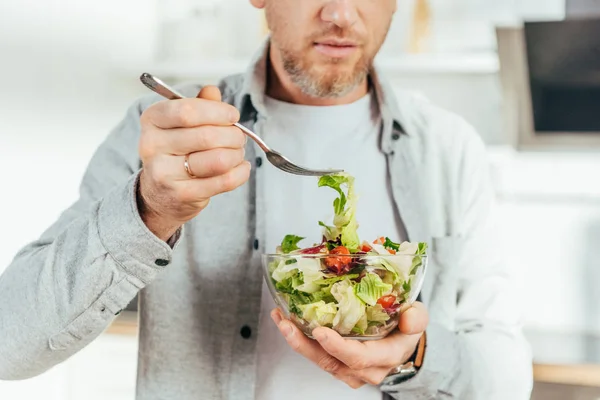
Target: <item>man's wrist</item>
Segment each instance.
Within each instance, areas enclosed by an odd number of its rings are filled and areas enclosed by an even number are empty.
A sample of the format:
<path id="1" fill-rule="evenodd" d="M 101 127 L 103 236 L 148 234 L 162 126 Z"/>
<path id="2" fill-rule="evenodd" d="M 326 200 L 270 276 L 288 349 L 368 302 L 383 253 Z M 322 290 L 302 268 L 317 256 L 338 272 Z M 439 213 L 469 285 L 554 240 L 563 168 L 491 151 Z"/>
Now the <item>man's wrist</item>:
<path id="1" fill-rule="evenodd" d="M 178 231 L 182 224 L 176 223 L 163 217 L 158 213 L 152 209 L 140 191 L 140 184 L 139 181 L 136 190 L 136 199 L 138 211 L 140 217 L 148 229 L 158 238 L 168 243 L 173 236 Z"/>
<path id="2" fill-rule="evenodd" d="M 405 363 L 391 371 L 389 375 L 383 380 L 382 385 L 397 385 L 410 379 L 416 375 L 423 363 L 424 359 L 427 339 L 426 332 L 424 332 L 418 342 L 414 352 Z"/>

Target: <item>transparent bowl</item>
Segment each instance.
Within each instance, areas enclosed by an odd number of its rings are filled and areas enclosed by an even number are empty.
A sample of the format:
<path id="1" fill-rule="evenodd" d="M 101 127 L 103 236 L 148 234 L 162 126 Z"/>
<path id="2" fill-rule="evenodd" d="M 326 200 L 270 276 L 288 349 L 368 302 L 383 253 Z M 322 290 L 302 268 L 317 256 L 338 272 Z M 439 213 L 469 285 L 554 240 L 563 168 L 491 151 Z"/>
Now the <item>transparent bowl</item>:
<path id="1" fill-rule="evenodd" d="M 389 254 L 376 255 L 366 254 L 335 255 L 329 254 L 295 254 L 263 254 L 262 259 L 264 275 L 273 299 L 287 317 L 307 336 L 311 338 L 313 329 L 320 326 L 325 326 L 336 330 L 342 337 L 359 340 L 376 340 L 384 338 L 398 326 L 400 314 L 416 301 L 422 286 L 427 268 L 428 259 L 427 255 Z M 328 318 L 319 319 L 313 317 L 311 322 L 304 318 L 302 310 L 298 307 L 296 299 L 310 299 L 302 304 L 316 302 L 311 298 L 313 294 L 295 290 L 290 290 L 290 286 L 284 287 L 273 278 L 274 274 L 281 282 L 280 272 L 273 274 L 279 265 L 289 271 L 298 266 L 296 271 L 300 271 L 301 266 L 309 266 L 313 272 L 317 267 L 324 275 L 322 279 L 341 277 L 354 277 L 351 282 L 359 282 L 368 273 L 375 273 L 383 277 L 386 273 L 382 268 L 382 263 L 393 266 L 397 273 L 399 282 L 385 281 L 392 285 L 392 289 L 396 296 L 396 300 L 394 305 L 385 309 L 390 319 L 384 322 L 370 322 L 367 329 L 348 332 L 347 328 L 340 327 L 339 320 L 336 326 L 333 321 L 319 322 Z M 349 273 L 336 274 L 327 268 L 332 265 L 349 265 Z M 334 309 L 341 310 L 336 298 L 334 302 Z M 370 304 L 362 303 L 368 310 Z M 329 297 L 328 303 L 332 303 L 333 297 Z M 328 316 L 334 315 L 330 308 Z"/>

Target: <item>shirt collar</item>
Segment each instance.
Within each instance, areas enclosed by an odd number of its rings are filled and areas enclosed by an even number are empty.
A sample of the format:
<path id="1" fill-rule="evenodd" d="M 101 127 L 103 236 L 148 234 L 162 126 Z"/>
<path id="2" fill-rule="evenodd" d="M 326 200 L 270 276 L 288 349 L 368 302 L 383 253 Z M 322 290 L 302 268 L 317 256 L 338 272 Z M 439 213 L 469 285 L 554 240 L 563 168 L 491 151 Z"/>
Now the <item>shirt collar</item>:
<path id="1" fill-rule="evenodd" d="M 269 53 L 270 37 L 267 37 L 255 53 L 243 77 L 243 82 L 241 90 L 238 95 L 237 107 L 240 111 L 243 118 L 249 119 L 255 113 L 261 114 L 266 116 L 265 97 L 265 92 L 267 80 L 267 62 Z M 403 117 L 399 107 L 393 90 L 390 84 L 382 75 L 381 71 L 374 65 L 369 74 L 370 81 L 373 86 L 375 95 L 377 99 L 384 127 L 382 142 L 384 150 L 390 146 L 389 140 L 392 134 L 407 134 L 403 127 Z"/>

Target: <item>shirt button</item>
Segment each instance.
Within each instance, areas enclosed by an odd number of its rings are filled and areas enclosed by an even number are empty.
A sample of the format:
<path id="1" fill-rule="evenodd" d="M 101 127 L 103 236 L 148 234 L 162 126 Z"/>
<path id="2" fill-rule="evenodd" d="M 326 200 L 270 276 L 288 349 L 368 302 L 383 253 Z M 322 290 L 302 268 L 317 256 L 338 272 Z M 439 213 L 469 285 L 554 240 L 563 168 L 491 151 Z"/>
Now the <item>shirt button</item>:
<path id="1" fill-rule="evenodd" d="M 262 165 L 262 159 L 261 157 L 257 157 L 255 161 L 257 167 L 261 167 Z"/>
<path id="2" fill-rule="evenodd" d="M 259 248 L 259 240 L 257 239 L 255 239 L 253 244 L 253 248 L 256 250 L 260 249 Z"/>
<path id="3" fill-rule="evenodd" d="M 400 139 L 400 135 L 398 133 L 394 133 L 392 136 L 392 139 L 395 141 Z"/>
<path id="4" fill-rule="evenodd" d="M 240 335 L 245 339 L 249 339 L 251 336 L 251 329 L 249 326 L 245 325 L 241 328 L 240 333 Z"/>
<path id="5" fill-rule="evenodd" d="M 169 263 L 169 261 L 164 259 L 157 259 L 155 262 L 156 265 L 159 266 L 163 267 L 168 265 Z"/>

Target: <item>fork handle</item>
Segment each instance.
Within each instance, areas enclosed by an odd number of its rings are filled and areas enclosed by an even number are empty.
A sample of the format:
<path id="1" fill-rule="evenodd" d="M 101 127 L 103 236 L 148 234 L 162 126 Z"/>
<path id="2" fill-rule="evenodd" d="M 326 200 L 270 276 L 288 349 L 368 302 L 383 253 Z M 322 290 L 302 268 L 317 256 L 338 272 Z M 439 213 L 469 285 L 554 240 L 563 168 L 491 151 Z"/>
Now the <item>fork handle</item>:
<path id="1" fill-rule="evenodd" d="M 259 136 L 249 129 L 242 125 L 238 123 L 234 123 L 234 126 L 238 127 L 243 132 L 248 136 L 266 153 L 273 151 L 269 148 L 269 147 Z"/>
<path id="2" fill-rule="evenodd" d="M 183 95 L 179 93 L 174 89 L 170 87 L 159 79 L 148 73 L 143 73 L 140 77 L 140 79 L 144 85 L 153 91 L 170 100 L 184 99 Z M 259 136 L 249 129 L 238 123 L 232 124 L 237 127 L 253 140 L 254 140 L 261 149 L 266 152 L 272 151 L 269 147 Z"/>

